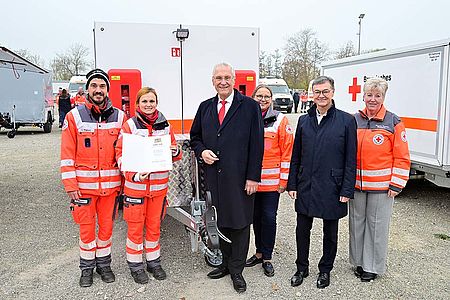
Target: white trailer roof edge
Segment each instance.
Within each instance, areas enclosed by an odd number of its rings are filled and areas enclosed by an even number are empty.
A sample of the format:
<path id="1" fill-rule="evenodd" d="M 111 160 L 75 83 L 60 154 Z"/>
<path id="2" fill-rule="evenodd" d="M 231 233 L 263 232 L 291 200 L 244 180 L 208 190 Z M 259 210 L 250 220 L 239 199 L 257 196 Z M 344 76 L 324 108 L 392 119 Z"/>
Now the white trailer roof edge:
<path id="1" fill-rule="evenodd" d="M 1 62 L 6 64 L 17 65 L 14 69 L 19 70 L 24 70 L 32 72 L 41 73 L 49 73 L 51 72 L 29 61 L 23 57 L 17 54 L 5 47 L 1 46 L 0 45 L 0 50 L 9 55 L 12 59 L 1 61 Z M 17 57 L 18 61 L 15 60 Z"/>
<path id="2" fill-rule="evenodd" d="M 334 60 L 326 61 L 322 63 L 322 68 L 333 67 L 340 65 L 352 64 L 352 63 L 360 61 L 364 61 L 366 62 L 372 59 L 376 59 L 380 57 L 396 56 L 400 56 L 406 53 L 411 52 L 419 52 L 422 50 L 428 50 L 431 48 L 438 48 L 450 45 L 450 38 L 449 38 L 416 45 L 399 48 L 379 51 L 369 53 L 360 55 L 357 55 L 345 58 Z"/>

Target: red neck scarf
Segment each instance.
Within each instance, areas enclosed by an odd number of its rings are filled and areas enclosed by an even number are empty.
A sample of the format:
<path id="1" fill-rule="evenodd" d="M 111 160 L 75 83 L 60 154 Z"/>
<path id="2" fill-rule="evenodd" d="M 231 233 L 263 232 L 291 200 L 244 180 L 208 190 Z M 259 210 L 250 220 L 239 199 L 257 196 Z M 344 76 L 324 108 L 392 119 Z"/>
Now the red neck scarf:
<path id="1" fill-rule="evenodd" d="M 147 128 L 151 131 L 154 124 L 158 117 L 158 110 L 154 110 L 156 111 L 152 114 L 146 114 L 139 108 L 136 109 L 136 114 L 137 116 Z"/>

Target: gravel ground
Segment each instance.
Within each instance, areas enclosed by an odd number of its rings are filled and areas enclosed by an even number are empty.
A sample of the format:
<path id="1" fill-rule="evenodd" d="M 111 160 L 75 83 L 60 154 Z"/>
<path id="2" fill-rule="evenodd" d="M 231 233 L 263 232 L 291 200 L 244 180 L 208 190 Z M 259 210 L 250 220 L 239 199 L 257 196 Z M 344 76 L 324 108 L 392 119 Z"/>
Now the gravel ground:
<path id="1" fill-rule="evenodd" d="M 438 238 L 435 234 L 450 234 L 450 189 L 439 188 L 429 183 L 418 180 L 411 181 L 403 193 L 396 199 L 391 227 L 387 273 L 371 283 L 363 283 L 354 277 L 351 266 L 348 262 L 348 223 L 345 217 L 340 223 L 339 248 L 329 287 L 323 290 L 316 289 L 315 284 L 318 263 L 321 253 L 321 220 L 314 222 L 312 237 L 310 275 L 300 287 L 291 288 L 289 281 L 295 270 L 295 214 L 292 202 L 285 193 L 281 198 L 278 219 L 278 232 L 273 262 L 277 274 L 271 278 L 265 277 L 260 266 L 245 269 L 244 273 L 248 286 L 247 292 L 241 295 L 235 294 L 229 277 L 218 280 L 209 280 L 205 274 L 212 269 L 205 264 L 202 254 L 190 252 L 190 241 L 182 224 L 167 216 L 163 223 L 161 240 L 163 265 L 169 274 L 166 281 L 151 280 L 148 285 L 142 286 L 134 283 L 127 268 L 125 257 L 126 224 L 120 215 L 115 225 L 113 240 L 113 262 L 112 267 L 116 274 L 116 283 L 104 284 L 97 274 L 94 278 L 94 286 L 82 289 L 78 285 L 79 274 L 78 263 L 78 231 L 70 216 L 68 200 L 63 190 L 59 175 L 59 152 L 60 132 L 56 127 L 51 134 L 44 134 L 38 129 L 28 129 L 22 128 L 14 139 L 7 139 L 5 132 L 0 132 L 0 245 L 0 299 L 235 299 L 288 299 L 305 298 L 352 299 L 363 297 L 370 299 L 450 299 L 450 278 L 449 241 Z M 290 115 L 291 123 L 295 124 L 298 115 Z M 253 254 L 255 246 L 251 246 L 249 255 Z"/>

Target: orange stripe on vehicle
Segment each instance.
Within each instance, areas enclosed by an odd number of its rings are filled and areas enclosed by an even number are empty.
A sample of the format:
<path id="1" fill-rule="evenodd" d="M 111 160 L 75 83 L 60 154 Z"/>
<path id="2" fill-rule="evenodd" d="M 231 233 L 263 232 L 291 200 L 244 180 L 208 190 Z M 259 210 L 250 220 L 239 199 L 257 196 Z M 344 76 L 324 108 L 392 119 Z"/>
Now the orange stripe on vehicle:
<path id="1" fill-rule="evenodd" d="M 173 129 L 175 135 L 176 134 L 181 134 L 182 132 L 182 124 L 184 124 L 184 134 L 188 134 L 190 131 L 193 121 L 193 119 L 186 119 L 184 120 L 169 120 L 169 122 Z"/>
<path id="2" fill-rule="evenodd" d="M 437 130 L 437 120 L 429 119 L 418 118 L 400 117 L 403 122 L 406 128 L 413 129 L 436 132 Z"/>

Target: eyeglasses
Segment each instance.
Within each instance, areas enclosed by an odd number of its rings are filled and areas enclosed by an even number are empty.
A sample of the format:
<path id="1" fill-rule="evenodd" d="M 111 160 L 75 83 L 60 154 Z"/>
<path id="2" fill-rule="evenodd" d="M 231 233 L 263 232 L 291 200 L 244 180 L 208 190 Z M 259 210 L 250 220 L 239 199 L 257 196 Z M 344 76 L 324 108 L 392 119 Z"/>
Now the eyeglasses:
<path id="1" fill-rule="evenodd" d="M 271 96 L 255 95 L 255 98 L 258 100 L 262 100 L 262 99 L 266 100 L 266 101 L 271 99 L 273 97 Z"/>
<path id="2" fill-rule="evenodd" d="M 324 94 L 322 95 L 327 96 L 333 91 L 331 90 L 321 90 L 323 91 L 318 90 L 314 90 L 313 92 L 314 96 L 320 96 L 320 94 Z"/>
<path id="3" fill-rule="evenodd" d="M 220 76 L 217 76 L 213 77 L 215 81 L 222 82 L 220 81 L 225 80 L 227 82 L 231 81 L 232 79 L 232 77 L 230 76 L 226 76 L 224 77 Z"/>

